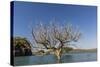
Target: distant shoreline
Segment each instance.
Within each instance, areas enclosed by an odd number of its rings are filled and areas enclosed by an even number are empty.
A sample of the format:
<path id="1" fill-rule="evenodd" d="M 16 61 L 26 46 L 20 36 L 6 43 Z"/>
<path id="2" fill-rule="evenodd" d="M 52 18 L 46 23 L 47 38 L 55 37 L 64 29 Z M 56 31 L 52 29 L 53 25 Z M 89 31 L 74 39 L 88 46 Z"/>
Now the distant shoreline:
<path id="1" fill-rule="evenodd" d="M 97 53 L 97 48 L 93 48 L 95 49 L 74 49 L 71 51 L 67 53 L 68 52 L 62 54 L 65 55 L 75 54 L 84 53 Z M 52 53 L 48 54 L 44 53 L 45 54 L 41 53 L 36 53 L 34 51 L 32 56 L 43 56 L 50 55 L 54 55 Z M 17 56 L 20 57 L 25 57 L 23 56 Z"/>
<path id="2" fill-rule="evenodd" d="M 93 48 L 95 49 L 74 49 L 68 53 L 78 53 L 89 52 L 97 52 L 97 48 Z"/>
<path id="3" fill-rule="evenodd" d="M 97 52 L 97 48 L 93 48 L 95 49 L 72 49 L 74 50 L 67 52 L 69 53 L 65 52 L 67 53 L 63 53 L 63 56 L 65 54 L 69 54 L 82 53 L 96 53 Z M 50 54 L 37 54 L 33 52 L 34 53 L 33 56 L 43 56 L 48 55 L 52 55 L 52 53 Z"/>

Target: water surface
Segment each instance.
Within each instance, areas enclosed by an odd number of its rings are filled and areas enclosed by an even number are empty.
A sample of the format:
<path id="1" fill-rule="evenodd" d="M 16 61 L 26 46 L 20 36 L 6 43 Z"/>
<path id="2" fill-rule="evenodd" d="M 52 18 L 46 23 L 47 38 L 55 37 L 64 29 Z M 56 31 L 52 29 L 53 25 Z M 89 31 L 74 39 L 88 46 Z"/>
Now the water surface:
<path id="1" fill-rule="evenodd" d="M 16 66 L 21 65 L 35 65 L 39 64 L 37 65 L 42 64 L 53 64 L 58 62 L 56 57 L 54 56 L 56 55 L 47 55 L 43 56 L 29 56 L 19 57 L 15 57 L 14 60 L 14 65 L 18 65 Z M 80 53 L 66 54 L 62 55 L 60 62 L 61 63 L 66 63 L 79 62 L 93 61 L 96 61 L 97 59 L 97 53 L 95 52 L 93 53 Z"/>

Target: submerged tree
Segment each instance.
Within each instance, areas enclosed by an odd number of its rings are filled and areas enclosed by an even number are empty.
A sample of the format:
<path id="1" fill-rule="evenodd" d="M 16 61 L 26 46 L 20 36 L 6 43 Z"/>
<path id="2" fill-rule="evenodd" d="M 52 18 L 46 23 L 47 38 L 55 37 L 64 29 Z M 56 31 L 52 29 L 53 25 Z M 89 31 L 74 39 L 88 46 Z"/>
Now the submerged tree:
<path id="1" fill-rule="evenodd" d="M 81 34 L 79 30 L 75 28 L 70 24 L 65 25 L 61 26 L 57 25 L 53 23 L 51 24 L 45 25 L 41 24 L 37 26 L 39 27 L 35 28 L 33 28 L 32 31 L 32 36 L 35 42 L 38 46 L 42 46 L 41 45 L 50 52 L 52 52 L 53 51 L 56 56 L 58 60 L 60 60 L 62 55 L 62 51 L 65 46 L 67 47 L 72 44 L 69 43 L 73 42 L 77 42 L 80 38 Z"/>

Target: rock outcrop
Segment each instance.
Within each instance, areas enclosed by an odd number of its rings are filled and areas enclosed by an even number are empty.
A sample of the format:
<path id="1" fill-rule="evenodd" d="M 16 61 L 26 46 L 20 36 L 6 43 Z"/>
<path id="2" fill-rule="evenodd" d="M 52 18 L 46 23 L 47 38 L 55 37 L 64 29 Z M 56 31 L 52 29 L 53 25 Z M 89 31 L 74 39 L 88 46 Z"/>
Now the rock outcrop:
<path id="1" fill-rule="evenodd" d="M 31 45 L 27 39 L 26 38 L 16 37 L 15 37 L 13 42 L 14 48 L 13 53 L 14 51 L 14 56 L 31 56 L 32 54 Z"/>

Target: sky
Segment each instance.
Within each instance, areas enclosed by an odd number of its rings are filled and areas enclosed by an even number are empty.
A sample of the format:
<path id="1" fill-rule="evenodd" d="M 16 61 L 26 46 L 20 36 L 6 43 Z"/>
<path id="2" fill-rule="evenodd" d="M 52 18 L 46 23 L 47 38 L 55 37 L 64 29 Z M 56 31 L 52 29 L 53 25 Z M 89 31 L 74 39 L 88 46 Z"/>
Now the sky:
<path id="1" fill-rule="evenodd" d="M 69 23 L 70 23 L 75 26 L 79 26 L 78 27 L 80 30 L 82 34 L 82 36 L 78 42 L 76 43 L 78 48 L 84 48 L 82 49 L 87 48 L 87 49 L 92 48 L 97 48 L 97 7 L 95 6 L 87 6 L 79 5 L 63 4 L 50 4 L 44 3 L 46 4 L 41 3 L 25 2 L 18 1 L 14 2 L 14 17 L 13 15 L 14 20 L 13 24 L 14 28 L 14 36 L 19 36 L 28 38 L 32 43 L 32 39 L 31 30 L 33 26 L 33 29 L 36 25 L 40 23 L 41 20 L 41 23 L 48 25 L 50 22 L 51 21 L 55 18 L 58 21 L 56 22 L 54 23 L 56 24 L 63 25 Z"/>

